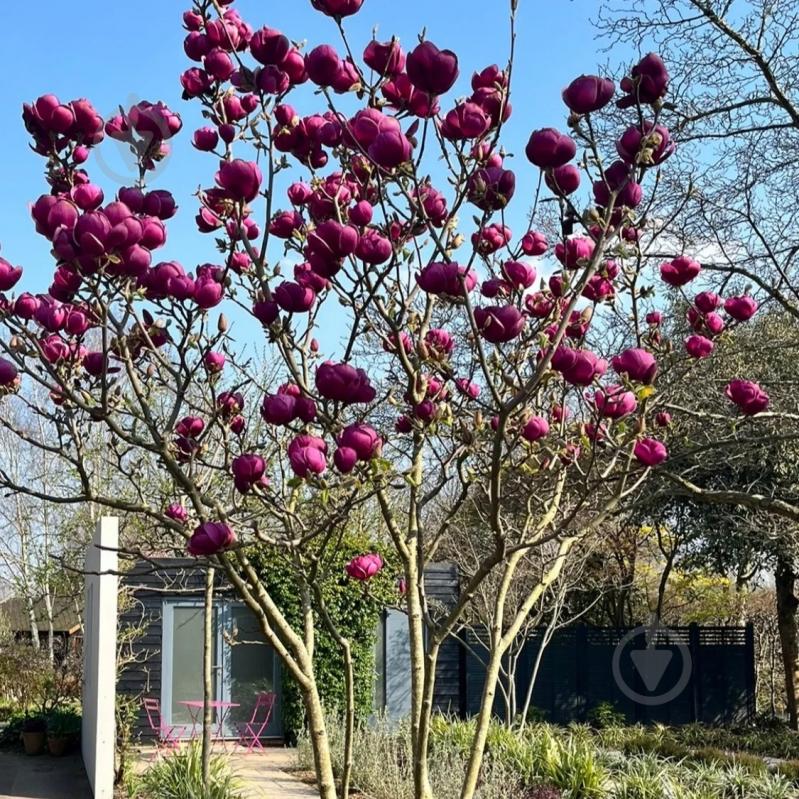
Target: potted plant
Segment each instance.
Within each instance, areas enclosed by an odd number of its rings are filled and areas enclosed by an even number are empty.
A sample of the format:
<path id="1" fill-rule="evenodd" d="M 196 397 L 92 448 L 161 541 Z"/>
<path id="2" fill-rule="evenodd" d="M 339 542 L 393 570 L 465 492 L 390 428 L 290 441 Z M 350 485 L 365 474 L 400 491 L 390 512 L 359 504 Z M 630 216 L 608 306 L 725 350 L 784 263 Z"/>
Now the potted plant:
<path id="1" fill-rule="evenodd" d="M 50 754 L 54 756 L 62 756 L 78 734 L 80 727 L 80 716 L 73 711 L 66 710 L 52 712 L 47 719 L 47 744 Z"/>
<path id="2" fill-rule="evenodd" d="M 45 743 L 46 725 L 45 719 L 40 716 L 32 716 L 26 718 L 22 726 L 21 736 L 26 754 L 31 755 L 37 755 L 43 752 Z"/>

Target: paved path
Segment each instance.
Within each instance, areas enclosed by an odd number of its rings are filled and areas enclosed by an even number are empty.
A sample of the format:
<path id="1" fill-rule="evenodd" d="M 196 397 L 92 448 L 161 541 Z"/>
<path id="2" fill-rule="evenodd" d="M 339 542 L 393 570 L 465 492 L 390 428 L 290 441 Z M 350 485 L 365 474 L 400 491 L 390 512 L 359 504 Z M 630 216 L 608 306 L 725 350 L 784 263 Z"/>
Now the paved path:
<path id="1" fill-rule="evenodd" d="M 315 788 L 309 785 L 290 772 L 296 765 L 296 755 L 293 749 L 278 747 L 267 747 L 262 751 L 257 751 L 247 754 L 239 747 L 229 744 L 222 746 L 215 744 L 213 748 L 213 754 L 222 756 L 245 785 L 245 799 L 318 799 L 319 795 Z M 135 766 L 136 771 L 142 771 L 156 757 L 154 747 L 143 747 L 138 750 Z"/>
<path id="2" fill-rule="evenodd" d="M 245 782 L 248 788 L 247 799 L 318 799 L 319 795 L 315 789 L 284 769 L 295 767 L 296 758 L 293 750 L 281 748 L 267 748 L 262 752 L 247 754 L 231 754 L 230 759 L 233 769 Z"/>
<path id="3" fill-rule="evenodd" d="M 48 755 L 28 756 L 23 753 L 2 751 L 0 755 L 0 799 L 92 799 L 80 756 L 76 754 L 59 758 L 55 758 Z"/>

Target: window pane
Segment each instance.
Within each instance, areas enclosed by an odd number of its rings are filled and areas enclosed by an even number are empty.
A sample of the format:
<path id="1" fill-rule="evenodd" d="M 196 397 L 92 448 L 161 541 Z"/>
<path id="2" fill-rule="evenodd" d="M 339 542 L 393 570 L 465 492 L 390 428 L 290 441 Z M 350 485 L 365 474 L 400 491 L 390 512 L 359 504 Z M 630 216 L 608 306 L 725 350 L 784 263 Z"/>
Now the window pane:
<path id="1" fill-rule="evenodd" d="M 171 719 L 173 724 L 191 724 L 191 715 L 186 707 L 179 702 L 187 700 L 203 700 L 203 607 L 174 606 L 173 611 L 172 671 L 172 698 Z M 214 656 L 213 663 L 217 663 Z"/>
<path id="2" fill-rule="evenodd" d="M 276 683 L 278 674 L 274 651 L 267 642 L 253 613 L 246 607 L 234 606 L 231 610 L 234 644 L 227 644 L 229 651 L 230 699 L 240 707 L 231 708 L 229 717 L 230 721 L 243 721 L 251 718 L 258 693 L 271 692 L 279 693 L 279 687 Z M 264 734 L 274 734 L 274 730 L 279 729 L 277 719 L 279 712 L 279 700 L 274 707 L 270 723 Z"/>

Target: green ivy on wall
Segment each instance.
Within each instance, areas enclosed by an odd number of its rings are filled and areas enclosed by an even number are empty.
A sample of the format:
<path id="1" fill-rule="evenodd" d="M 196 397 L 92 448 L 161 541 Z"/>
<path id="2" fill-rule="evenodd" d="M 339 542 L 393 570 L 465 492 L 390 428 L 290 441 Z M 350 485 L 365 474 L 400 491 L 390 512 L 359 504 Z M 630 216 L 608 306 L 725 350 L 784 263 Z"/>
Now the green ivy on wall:
<path id="1" fill-rule="evenodd" d="M 356 713 L 359 719 L 366 719 L 372 711 L 374 688 L 374 646 L 378 624 L 385 606 L 398 602 L 396 574 L 389 564 L 366 585 L 345 577 L 344 566 L 353 556 L 377 549 L 373 541 L 361 534 L 346 534 L 337 550 L 337 564 L 330 566 L 322 580 L 322 593 L 330 615 L 340 633 L 350 640 L 355 670 Z M 295 629 L 301 629 L 300 583 L 295 566 L 288 562 L 284 552 L 263 545 L 252 549 L 248 554 L 267 590 Z M 345 703 L 345 686 L 341 651 L 321 620 L 317 616 L 314 656 L 315 673 L 325 711 L 343 711 Z M 295 683 L 284 669 L 282 677 L 282 715 L 286 738 L 292 742 L 304 725 L 304 710 L 299 692 Z"/>

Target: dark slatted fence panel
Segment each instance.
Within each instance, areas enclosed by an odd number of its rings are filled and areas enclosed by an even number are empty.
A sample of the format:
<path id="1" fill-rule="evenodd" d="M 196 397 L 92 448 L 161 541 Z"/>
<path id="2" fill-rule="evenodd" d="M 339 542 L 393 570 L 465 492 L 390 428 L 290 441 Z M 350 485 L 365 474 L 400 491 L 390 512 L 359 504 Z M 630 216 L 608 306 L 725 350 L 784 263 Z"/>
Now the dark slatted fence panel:
<path id="1" fill-rule="evenodd" d="M 532 707 L 550 721 L 561 723 L 588 720 L 592 709 L 603 703 L 610 703 L 631 722 L 679 725 L 700 721 L 706 723 L 734 723 L 750 720 L 754 714 L 755 679 L 753 633 L 751 627 L 679 627 L 655 634 L 655 649 L 671 655 L 655 690 L 649 691 L 634 663 L 631 651 L 643 651 L 648 643 L 642 634 L 625 639 L 633 628 L 596 628 L 577 625 L 555 632 L 541 657 L 533 689 Z M 464 681 L 462 712 L 467 716 L 478 712 L 486 670 L 480 660 L 485 658 L 485 648 L 479 646 L 479 635 L 472 631 L 463 634 Z M 544 635 L 543 630 L 534 630 L 525 643 L 516 676 L 518 708 L 522 706 L 529 687 Z M 664 703 L 646 701 L 681 683 L 684 652 L 691 666 L 681 688 Z M 498 716 L 505 717 L 505 705 L 498 699 L 493 707 Z M 624 646 L 617 663 L 618 681 L 613 669 L 614 655 L 620 645 Z M 620 687 L 621 681 L 644 699 L 632 697 Z"/>

